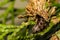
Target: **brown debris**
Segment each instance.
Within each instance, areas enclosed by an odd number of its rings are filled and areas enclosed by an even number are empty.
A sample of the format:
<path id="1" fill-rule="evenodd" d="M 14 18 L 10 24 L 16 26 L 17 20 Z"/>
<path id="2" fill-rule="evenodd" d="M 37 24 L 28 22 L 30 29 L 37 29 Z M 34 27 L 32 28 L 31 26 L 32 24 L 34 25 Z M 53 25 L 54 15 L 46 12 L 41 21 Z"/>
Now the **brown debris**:
<path id="1" fill-rule="evenodd" d="M 59 40 L 59 38 L 55 35 L 54 35 L 49 39 L 52 40 Z"/>
<path id="2" fill-rule="evenodd" d="M 51 20 L 54 24 L 58 24 L 56 23 L 60 22 L 60 19 L 55 16 L 54 17 L 53 16 Z"/>

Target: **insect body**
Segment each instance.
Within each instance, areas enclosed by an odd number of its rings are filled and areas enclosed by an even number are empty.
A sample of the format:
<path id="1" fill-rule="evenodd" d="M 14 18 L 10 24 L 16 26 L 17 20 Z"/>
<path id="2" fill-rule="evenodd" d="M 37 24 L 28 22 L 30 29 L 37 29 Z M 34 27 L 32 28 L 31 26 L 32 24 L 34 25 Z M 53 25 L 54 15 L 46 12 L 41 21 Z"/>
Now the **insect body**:
<path id="1" fill-rule="evenodd" d="M 41 16 L 46 20 L 48 19 L 48 13 L 47 13 L 45 5 L 46 1 L 47 0 L 31 0 L 33 1 L 30 0 L 28 5 L 26 6 L 26 10 L 27 14 L 30 14 L 34 16 L 38 15 Z"/>
<path id="2" fill-rule="evenodd" d="M 34 20 L 36 21 L 36 25 L 34 25 L 34 27 L 32 29 L 33 32 L 41 31 L 42 30 L 46 27 L 49 20 L 49 17 L 54 14 L 55 10 L 56 7 L 51 7 L 50 4 L 50 0 L 45 1 L 47 0 L 29 0 L 28 5 L 26 7 L 26 15 L 24 16 L 19 16 L 19 18 L 22 17 L 31 17 L 32 15 L 32 19 L 34 16 L 35 19 Z M 48 4 L 48 7 L 46 9 L 46 4 Z"/>

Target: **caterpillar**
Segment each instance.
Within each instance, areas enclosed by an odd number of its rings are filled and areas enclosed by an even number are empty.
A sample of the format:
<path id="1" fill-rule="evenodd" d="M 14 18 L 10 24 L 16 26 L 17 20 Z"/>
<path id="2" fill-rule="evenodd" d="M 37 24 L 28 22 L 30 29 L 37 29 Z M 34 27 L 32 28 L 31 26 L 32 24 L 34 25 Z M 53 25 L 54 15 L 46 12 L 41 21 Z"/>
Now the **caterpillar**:
<path id="1" fill-rule="evenodd" d="M 56 8 L 57 7 L 52 7 L 50 1 L 51 0 L 29 0 L 27 5 L 26 8 L 26 15 L 24 16 L 19 16 L 19 18 L 22 17 L 31 17 L 32 15 L 32 19 L 34 17 L 36 19 L 34 19 L 36 22 L 36 26 L 35 24 L 32 28 L 33 33 L 37 32 L 42 30 L 48 26 L 49 18 L 52 14 L 53 16 Z M 47 6 L 46 7 L 46 5 L 47 5 Z"/>

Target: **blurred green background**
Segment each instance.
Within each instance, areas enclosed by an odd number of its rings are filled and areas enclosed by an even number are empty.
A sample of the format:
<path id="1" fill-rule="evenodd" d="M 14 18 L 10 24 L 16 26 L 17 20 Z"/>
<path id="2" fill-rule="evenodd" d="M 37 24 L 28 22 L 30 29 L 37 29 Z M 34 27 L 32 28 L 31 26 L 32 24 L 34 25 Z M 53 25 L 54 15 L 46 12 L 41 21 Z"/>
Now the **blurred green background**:
<path id="1" fill-rule="evenodd" d="M 25 12 L 25 7 L 27 3 L 27 0 L 0 0 L 0 23 L 5 24 L 9 24 L 10 25 L 11 24 L 16 25 L 20 25 L 22 21 L 23 22 L 25 19 L 24 18 L 20 19 L 19 20 L 17 16 L 21 14 L 23 15 Z"/>

